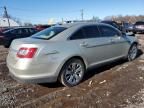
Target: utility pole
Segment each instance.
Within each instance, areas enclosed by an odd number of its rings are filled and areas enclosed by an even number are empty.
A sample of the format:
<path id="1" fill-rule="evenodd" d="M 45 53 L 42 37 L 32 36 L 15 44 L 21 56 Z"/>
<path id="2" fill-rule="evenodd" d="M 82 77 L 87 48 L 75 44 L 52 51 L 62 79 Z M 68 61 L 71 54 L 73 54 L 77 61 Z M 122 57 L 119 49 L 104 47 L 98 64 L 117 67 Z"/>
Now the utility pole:
<path id="1" fill-rule="evenodd" d="M 80 10 L 81 14 L 81 19 L 83 22 L 84 18 L 84 10 L 82 9 Z"/>
<path id="2" fill-rule="evenodd" d="M 6 16 L 8 23 L 8 24 L 10 28 L 10 23 L 8 14 L 6 6 L 4 6 L 4 13 Z"/>
<path id="3" fill-rule="evenodd" d="M 64 23 L 64 19 L 62 17 L 62 25 Z"/>

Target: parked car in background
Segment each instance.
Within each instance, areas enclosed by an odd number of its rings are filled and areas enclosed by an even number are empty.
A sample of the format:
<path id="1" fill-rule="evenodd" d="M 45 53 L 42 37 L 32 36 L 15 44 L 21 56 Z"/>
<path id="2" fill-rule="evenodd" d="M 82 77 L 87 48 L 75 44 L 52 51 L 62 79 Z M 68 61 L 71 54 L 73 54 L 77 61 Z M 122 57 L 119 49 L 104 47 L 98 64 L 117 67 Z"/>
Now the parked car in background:
<path id="1" fill-rule="evenodd" d="M 144 33 L 144 21 L 139 21 L 135 23 L 133 28 L 133 32 L 134 34 L 139 33 Z"/>
<path id="2" fill-rule="evenodd" d="M 8 48 L 13 40 L 19 38 L 23 38 L 28 37 L 36 33 L 38 31 L 34 28 L 28 27 L 16 27 L 18 28 L 13 28 L 5 31 L 1 33 L 0 34 L 0 42 L 7 48 Z"/>
<path id="3" fill-rule="evenodd" d="M 0 28 L 0 33 L 2 33 L 8 30 L 12 29 L 12 27 L 7 27 L 5 28 Z"/>
<path id="4" fill-rule="evenodd" d="M 104 20 L 106 21 L 101 21 L 101 23 L 109 24 L 110 25 L 120 30 L 121 31 L 122 31 L 122 27 L 116 22 L 114 21 Z"/>
<path id="5" fill-rule="evenodd" d="M 35 34 L 30 37 L 22 39 L 17 39 L 12 42 L 7 59 L 7 65 L 9 69 L 10 73 L 12 77 L 19 81 L 34 83 L 54 82 L 58 80 L 64 85 L 69 87 L 74 86 L 80 83 L 83 78 L 85 73 L 88 68 L 117 60 L 119 59 L 126 58 L 130 61 L 136 59 L 138 49 L 137 48 L 138 43 L 135 37 L 126 36 L 126 34 L 122 33 L 117 29 L 113 27 L 106 24 L 98 23 L 71 23 L 73 24 L 68 24 L 56 26 L 51 27 Z"/>
<path id="6" fill-rule="evenodd" d="M 11 27 L 6 27 L 8 28 L 0 28 L 0 32 L 2 32 L 12 29 Z"/>
<path id="7" fill-rule="evenodd" d="M 41 31 L 47 28 L 51 27 L 51 25 L 39 25 L 35 27 L 38 31 Z"/>
<path id="8" fill-rule="evenodd" d="M 125 23 L 124 22 L 123 27 L 126 31 L 127 32 L 133 32 L 133 27 L 134 25 L 129 23 Z"/>

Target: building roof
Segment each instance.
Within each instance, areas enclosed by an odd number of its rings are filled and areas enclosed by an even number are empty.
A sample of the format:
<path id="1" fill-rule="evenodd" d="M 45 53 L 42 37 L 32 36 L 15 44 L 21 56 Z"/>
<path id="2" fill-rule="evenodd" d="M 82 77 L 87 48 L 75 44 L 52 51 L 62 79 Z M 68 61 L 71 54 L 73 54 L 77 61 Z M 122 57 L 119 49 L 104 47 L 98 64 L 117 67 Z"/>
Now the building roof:
<path id="1" fill-rule="evenodd" d="M 0 27 L 9 27 L 8 21 L 7 18 L 0 18 Z M 9 19 L 10 25 L 11 27 L 16 26 L 20 26 L 18 23 L 11 19 Z"/>

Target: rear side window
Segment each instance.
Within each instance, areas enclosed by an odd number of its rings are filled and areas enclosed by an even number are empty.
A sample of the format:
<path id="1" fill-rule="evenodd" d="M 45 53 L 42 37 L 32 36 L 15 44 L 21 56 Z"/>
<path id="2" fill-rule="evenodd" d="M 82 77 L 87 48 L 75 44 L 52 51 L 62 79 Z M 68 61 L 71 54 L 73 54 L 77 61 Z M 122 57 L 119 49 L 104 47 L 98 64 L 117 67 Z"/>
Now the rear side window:
<path id="1" fill-rule="evenodd" d="M 86 38 L 95 38 L 100 36 L 99 30 L 98 30 L 97 26 L 86 26 L 88 27 L 84 27 L 83 30 L 85 34 Z"/>
<path id="2" fill-rule="evenodd" d="M 77 31 L 70 37 L 70 41 L 71 40 L 84 39 L 85 37 L 82 29 L 81 29 Z"/>
<path id="3" fill-rule="evenodd" d="M 89 38 L 95 38 L 100 36 L 99 30 L 98 30 L 97 26 L 87 26 L 85 27 L 84 27 L 79 30 L 73 34 L 70 38 L 70 40 L 82 39 Z"/>
<path id="4" fill-rule="evenodd" d="M 99 28 L 100 32 L 102 37 L 109 37 L 116 36 L 120 36 L 122 34 L 120 32 L 113 28 L 108 26 L 100 25 Z"/>

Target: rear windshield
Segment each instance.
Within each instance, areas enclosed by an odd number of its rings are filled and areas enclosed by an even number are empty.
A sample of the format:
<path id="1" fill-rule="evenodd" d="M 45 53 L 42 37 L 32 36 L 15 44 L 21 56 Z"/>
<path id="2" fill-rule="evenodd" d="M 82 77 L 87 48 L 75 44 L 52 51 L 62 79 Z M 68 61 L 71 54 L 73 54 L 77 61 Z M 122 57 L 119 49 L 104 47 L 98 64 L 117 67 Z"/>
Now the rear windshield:
<path id="1" fill-rule="evenodd" d="M 48 28 L 35 34 L 31 36 L 32 38 L 45 39 L 47 40 L 50 39 L 60 33 L 64 31 L 66 28 L 62 27 L 52 27 Z"/>
<path id="2" fill-rule="evenodd" d="M 144 22 L 136 22 L 135 26 L 136 25 L 142 25 L 140 24 L 144 25 Z"/>

